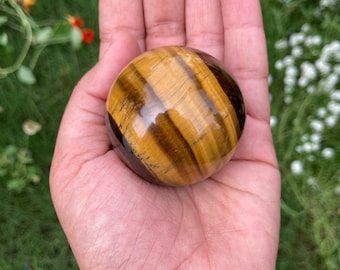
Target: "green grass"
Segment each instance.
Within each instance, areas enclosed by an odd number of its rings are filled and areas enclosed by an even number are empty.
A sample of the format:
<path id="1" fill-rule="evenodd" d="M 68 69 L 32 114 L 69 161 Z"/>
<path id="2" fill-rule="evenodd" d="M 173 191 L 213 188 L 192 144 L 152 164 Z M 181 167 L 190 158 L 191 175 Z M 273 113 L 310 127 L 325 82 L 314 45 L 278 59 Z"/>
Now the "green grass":
<path id="1" fill-rule="evenodd" d="M 334 126 L 325 126 L 323 130 L 318 132 L 320 149 L 311 152 L 297 151 L 297 147 L 305 144 L 315 132 L 310 124 L 314 120 L 326 120 L 317 114 L 320 108 L 326 108 L 330 101 L 331 90 L 323 93 L 318 82 L 324 78 L 320 75 L 307 85 L 314 85 L 317 89 L 313 94 L 309 94 L 304 87 L 295 86 L 293 92 L 289 94 L 292 103 L 287 103 L 287 94 L 285 90 L 285 68 L 278 70 L 275 64 L 291 53 L 290 48 L 278 50 L 275 46 L 277 41 L 285 38 L 289 39 L 292 33 L 299 33 L 303 24 L 309 24 L 311 29 L 308 35 L 321 35 L 322 43 L 309 51 L 305 48 L 302 56 L 295 59 L 295 65 L 300 75 L 301 62 L 308 61 L 314 64 L 324 47 L 340 37 L 340 19 L 336 8 L 326 9 L 318 13 L 319 1 L 301 0 L 292 0 L 285 4 L 278 1 L 262 0 L 270 64 L 270 70 L 273 80 L 270 89 L 272 96 L 272 114 L 278 121 L 272 129 L 282 174 L 282 210 L 281 235 L 277 269 L 340 269 L 339 227 L 340 221 L 340 170 L 340 146 L 338 141 L 340 132 L 339 119 Z M 0 269 L 24 269 L 28 267 L 35 269 L 77 269 L 73 256 L 55 215 L 50 198 L 48 183 L 48 173 L 58 126 L 65 106 L 72 89 L 81 76 L 96 62 L 98 50 L 98 41 L 75 52 L 68 46 L 56 46 L 47 48 L 40 57 L 35 73 L 39 81 L 33 87 L 19 83 L 15 75 L 0 80 L 0 105 L 4 110 L 0 115 L 0 152 L 9 145 L 28 148 L 31 152 L 35 167 L 42 170 L 42 178 L 39 184 L 28 184 L 21 193 L 9 192 L 6 186 L 8 179 L 0 176 L 1 209 L 0 214 Z M 83 16 L 88 27 L 97 28 L 97 3 L 92 1 L 86 2 L 78 0 L 72 1 L 63 0 L 53 3 L 46 1 L 39 1 L 32 14 L 37 19 L 61 19 L 68 13 Z M 27 119 L 32 119 L 42 124 L 42 131 L 29 138 L 22 132 L 21 124 Z M 291 171 L 291 165 L 296 159 L 304 165 L 300 175 Z M 323 148 L 332 148 L 334 156 L 328 160 L 322 156 Z M 340 64 L 340 60 L 333 59 L 332 65 Z M 340 89 L 339 80 L 335 88 Z"/>
<path id="2" fill-rule="evenodd" d="M 79 51 L 73 51 L 69 45 L 55 46 L 48 47 L 41 56 L 34 72 L 37 78 L 37 84 L 30 86 L 21 84 L 14 74 L 0 81 L 0 105 L 4 110 L 0 115 L 0 157 L 2 149 L 10 144 L 19 147 L 27 147 L 31 152 L 36 166 L 42 169 L 42 179 L 38 185 L 29 184 L 22 193 L 9 192 L 6 187 L 7 180 L 0 176 L 1 209 L 0 214 L 0 269 L 23 269 L 30 267 L 35 270 L 42 269 L 77 269 L 75 261 L 55 214 L 50 197 L 48 182 L 48 174 L 58 127 L 65 105 L 74 86 L 82 75 L 96 62 L 98 50 L 98 40 L 93 44 L 85 46 Z M 66 14 L 78 15 L 84 18 L 87 26 L 93 28 L 97 28 L 97 1 L 84 2 L 80 1 L 60 1 L 56 2 L 38 1 L 31 14 L 38 20 L 63 20 Z M 32 119 L 42 124 L 42 130 L 34 136 L 28 137 L 23 133 L 21 125 L 27 119 Z"/>
<path id="3" fill-rule="evenodd" d="M 332 127 L 325 124 L 331 114 L 328 109 L 332 93 L 340 87 L 339 73 L 337 84 L 330 90 L 325 91 L 319 82 L 330 74 L 319 74 L 305 87 L 296 85 L 288 95 L 285 89 L 285 72 L 288 68 L 277 69 L 277 61 L 283 60 L 287 55 L 291 55 L 292 48 L 280 49 L 275 48 L 276 41 L 284 39 L 289 41 L 293 33 L 300 33 L 303 25 L 310 24 L 310 29 L 304 36 L 319 36 L 323 40 L 320 45 L 309 48 L 303 45 L 299 45 L 303 50 L 303 54 L 295 59 L 293 66 L 297 68 L 297 78 L 301 77 L 301 64 L 307 61 L 314 66 L 324 47 L 340 37 L 339 18 L 336 13 L 340 5 L 339 1 L 336 8 L 320 10 L 318 1 L 296 1 L 283 5 L 275 1 L 262 1 L 268 44 L 270 63 L 270 69 L 273 80 L 270 89 L 272 96 L 272 115 L 276 117 L 277 122 L 273 129 L 273 135 L 276 147 L 282 175 L 282 215 L 280 244 L 277 269 L 339 269 L 340 265 L 339 227 L 340 221 L 340 202 L 339 198 L 340 172 L 340 146 L 337 138 L 340 133 L 339 119 Z M 294 173 L 291 168 L 292 161 L 297 161 L 304 165 L 301 173 Z M 333 157 L 328 159 L 323 156 L 321 150 L 325 148 L 333 149 Z M 313 137 L 318 139 L 316 144 L 319 149 L 311 150 L 307 147 Z M 311 127 L 311 123 L 316 120 L 324 126 L 317 131 Z M 329 61 L 334 65 L 339 65 L 340 61 L 339 57 Z M 307 90 L 308 86 L 315 86 L 315 91 L 311 94 Z M 326 108 L 326 115 L 322 116 L 319 112 L 321 108 Z M 339 99 L 336 103 L 339 109 L 340 103 Z"/>

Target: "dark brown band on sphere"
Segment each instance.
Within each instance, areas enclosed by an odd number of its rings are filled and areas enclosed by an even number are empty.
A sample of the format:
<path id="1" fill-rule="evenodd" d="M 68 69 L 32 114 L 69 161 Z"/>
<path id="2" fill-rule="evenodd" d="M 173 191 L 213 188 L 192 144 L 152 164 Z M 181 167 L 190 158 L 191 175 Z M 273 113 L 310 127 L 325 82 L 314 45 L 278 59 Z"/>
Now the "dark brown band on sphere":
<path id="1" fill-rule="evenodd" d="M 220 67 L 221 65 L 218 60 L 211 56 L 203 52 L 197 51 L 196 52 L 202 59 L 211 71 L 215 76 L 224 92 L 228 97 L 233 106 L 239 122 L 240 127 L 238 136 L 240 136 L 245 124 L 245 110 L 244 101 L 240 90 L 238 86 L 231 76 L 225 71 Z M 226 82 L 226 78 L 228 79 Z"/>
<path id="2" fill-rule="evenodd" d="M 159 182 L 146 168 L 139 158 L 132 151 L 130 146 L 126 140 L 120 129 L 112 117 L 108 112 L 106 115 L 106 123 L 109 127 L 112 132 L 109 133 L 112 144 L 114 148 L 118 148 L 117 152 L 120 157 L 128 167 L 146 180 L 153 183 L 159 184 Z"/>

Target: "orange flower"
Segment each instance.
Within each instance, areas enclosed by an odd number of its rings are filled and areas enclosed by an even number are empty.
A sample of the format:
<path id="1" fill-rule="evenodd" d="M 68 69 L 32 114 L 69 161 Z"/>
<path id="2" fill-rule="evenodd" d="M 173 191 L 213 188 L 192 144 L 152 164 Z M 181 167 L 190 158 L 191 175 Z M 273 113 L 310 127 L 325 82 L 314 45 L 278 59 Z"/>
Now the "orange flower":
<path id="1" fill-rule="evenodd" d="M 36 0 L 18 0 L 20 1 L 16 1 L 22 4 L 27 12 L 31 12 L 30 11 L 33 5 L 34 6 L 36 4 Z"/>
<path id="2" fill-rule="evenodd" d="M 68 15 L 66 18 L 68 22 L 69 22 L 71 26 L 75 27 L 80 28 L 84 25 L 84 23 L 83 19 L 77 16 L 74 16 Z"/>
<path id="3" fill-rule="evenodd" d="M 89 43 L 93 42 L 95 34 L 94 29 L 82 28 L 84 26 L 84 22 L 83 19 L 77 16 L 68 15 L 67 17 L 66 15 L 66 19 L 72 27 L 78 28 L 81 32 L 82 36 L 82 42 L 85 43 Z"/>
<path id="4" fill-rule="evenodd" d="M 83 38 L 83 43 L 92 43 L 94 39 L 95 33 L 96 32 L 92 29 L 81 29 L 82 34 Z"/>

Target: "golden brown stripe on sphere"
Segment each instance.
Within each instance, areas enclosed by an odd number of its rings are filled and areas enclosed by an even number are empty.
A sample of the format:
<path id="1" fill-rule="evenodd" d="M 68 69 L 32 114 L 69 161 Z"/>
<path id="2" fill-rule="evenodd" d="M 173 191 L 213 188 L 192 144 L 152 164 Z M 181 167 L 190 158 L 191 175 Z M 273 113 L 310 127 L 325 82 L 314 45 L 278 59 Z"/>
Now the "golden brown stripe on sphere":
<path id="1" fill-rule="evenodd" d="M 107 99 L 107 123 L 109 127 L 112 141 L 124 162 L 136 173 L 148 181 L 161 184 L 175 186 L 190 184 L 206 179 L 225 165 L 234 153 L 243 129 L 245 118 L 245 110 L 242 96 L 236 83 L 214 58 L 202 52 L 190 48 L 178 46 L 172 46 L 155 49 L 144 53 L 136 58 L 123 70 L 114 83 Z"/>

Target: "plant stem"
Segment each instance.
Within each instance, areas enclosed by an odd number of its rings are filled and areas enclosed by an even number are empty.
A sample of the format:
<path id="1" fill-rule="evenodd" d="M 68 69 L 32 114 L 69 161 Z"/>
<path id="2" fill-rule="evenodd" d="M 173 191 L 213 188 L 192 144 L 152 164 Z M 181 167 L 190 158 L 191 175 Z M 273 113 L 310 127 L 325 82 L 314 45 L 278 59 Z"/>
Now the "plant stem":
<path id="1" fill-rule="evenodd" d="M 46 45 L 44 45 L 37 47 L 37 48 L 34 53 L 30 62 L 29 68 L 33 71 L 42 52 L 46 47 Z"/>
<path id="2" fill-rule="evenodd" d="M 57 37 L 59 38 L 54 38 L 49 40 L 37 47 L 33 55 L 29 66 L 32 71 L 34 69 L 39 58 L 44 49 L 48 46 L 52 45 L 63 44 L 71 41 L 69 37 Z"/>
<path id="3" fill-rule="evenodd" d="M 22 64 L 28 52 L 32 42 L 33 38 L 32 33 L 32 29 L 28 18 L 21 8 L 16 2 L 15 0 L 7 0 L 9 4 L 15 11 L 18 16 L 19 17 L 23 27 L 24 27 L 26 33 L 25 37 L 25 41 L 23 45 L 22 49 L 14 64 L 6 68 L 0 68 L 0 76 L 4 77 L 11 73 L 15 72 Z"/>

